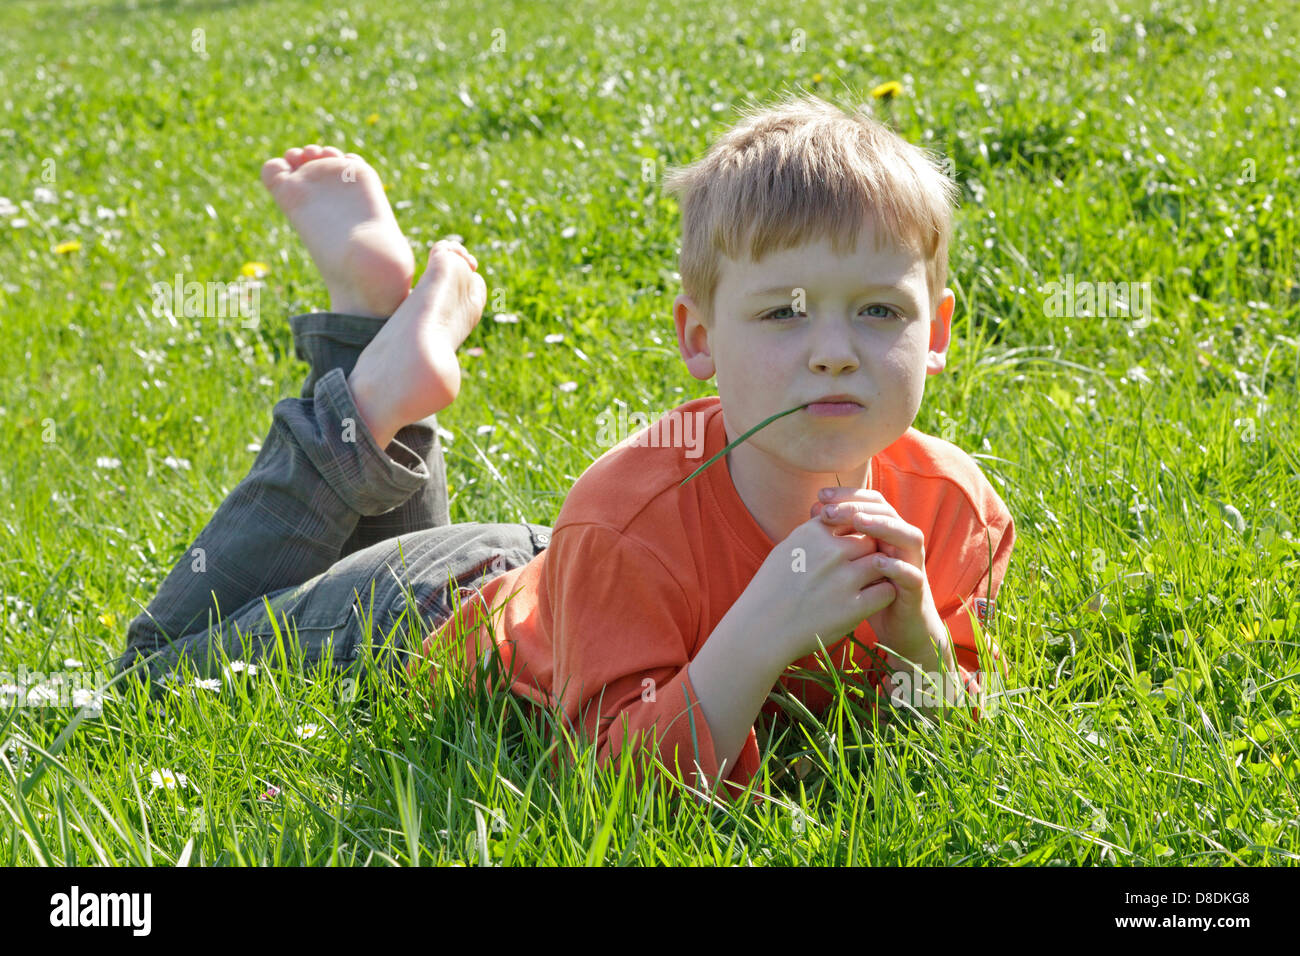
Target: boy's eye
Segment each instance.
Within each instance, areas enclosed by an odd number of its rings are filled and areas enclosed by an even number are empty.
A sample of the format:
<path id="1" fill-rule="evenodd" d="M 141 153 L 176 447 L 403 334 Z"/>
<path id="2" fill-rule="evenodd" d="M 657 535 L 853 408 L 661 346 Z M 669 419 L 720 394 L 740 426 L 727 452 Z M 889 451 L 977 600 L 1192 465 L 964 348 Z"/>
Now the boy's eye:
<path id="1" fill-rule="evenodd" d="M 766 320 L 771 319 L 780 320 L 805 315 L 805 313 L 796 313 L 792 307 L 782 307 L 764 314 L 761 319 Z M 874 317 L 885 318 L 903 319 L 903 315 L 893 307 L 878 303 L 864 307 L 864 311 L 871 309 L 881 309 L 884 313 L 879 313 Z"/>
<path id="2" fill-rule="evenodd" d="M 883 318 L 902 318 L 901 314 L 892 307 L 877 303 L 864 307 L 867 309 L 883 309 L 885 314 L 877 316 Z"/>

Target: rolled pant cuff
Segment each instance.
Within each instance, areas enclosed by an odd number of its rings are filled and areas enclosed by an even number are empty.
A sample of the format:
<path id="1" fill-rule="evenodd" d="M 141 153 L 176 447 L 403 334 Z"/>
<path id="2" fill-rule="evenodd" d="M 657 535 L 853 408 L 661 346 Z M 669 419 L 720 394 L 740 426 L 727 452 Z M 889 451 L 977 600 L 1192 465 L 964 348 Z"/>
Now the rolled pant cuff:
<path id="1" fill-rule="evenodd" d="M 288 429 L 329 486 L 351 509 L 364 516 L 383 514 L 400 506 L 427 483 L 431 475 L 424 461 L 400 441 L 394 440 L 386 453 L 379 447 L 362 419 L 347 385 L 345 371 L 336 367 L 325 373 L 315 384 L 314 398 L 305 406 L 302 399 L 286 399 L 276 405 L 275 419 L 277 424 Z"/>
<path id="2" fill-rule="evenodd" d="M 335 367 L 342 369 L 345 377 L 351 373 L 360 353 L 388 320 L 384 318 L 358 316 L 328 312 L 299 314 L 290 318 L 289 322 L 292 333 L 296 356 L 309 364 L 310 371 L 303 388 L 302 397 L 312 398 L 317 381 Z"/>

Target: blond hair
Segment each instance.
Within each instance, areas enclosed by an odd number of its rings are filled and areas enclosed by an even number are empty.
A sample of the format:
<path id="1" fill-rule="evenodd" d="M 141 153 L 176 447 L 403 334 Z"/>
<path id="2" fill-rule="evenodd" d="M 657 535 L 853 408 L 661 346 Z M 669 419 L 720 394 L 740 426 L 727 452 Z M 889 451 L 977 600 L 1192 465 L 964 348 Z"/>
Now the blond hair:
<path id="1" fill-rule="evenodd" d="M 682 246 L 679 262 L 683 291 L 703 310 L 705 326 L 712 327 L 721 253 L 738 262 L 744 255 L 756 262 L 771 252 L 829 236 L 837 254 L 851 252 L 860 228 L 868 217 L 877 224 L 876 241 L 917 248 L 925 257 L 931 309 L 947 282 L 947 255 L 958 188 L 931 151 L 915 146 L 859 109 L 851 115 L 813 95 L 792 95 L 774 107 L 742 110 L 742 120 L 721 136 L 698 163 L 672 169 L 665 178 L 665 191 L 677 197 L 682 207 Z"/>

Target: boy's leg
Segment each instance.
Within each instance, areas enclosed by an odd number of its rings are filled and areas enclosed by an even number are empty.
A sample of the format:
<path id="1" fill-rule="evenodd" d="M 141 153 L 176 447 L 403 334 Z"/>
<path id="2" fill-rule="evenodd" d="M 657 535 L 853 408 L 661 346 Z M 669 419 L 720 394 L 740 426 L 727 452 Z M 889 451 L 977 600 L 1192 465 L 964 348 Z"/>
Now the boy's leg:
<path id="1" fill-rule="evenodd" d="M 450 524 L 445 463 L 438 434 L 436 415 L 400 428 L 395 437 L 387 452 L 392 457 L 408 460 L 412 458 L 422 461 L 429 477 L 402 505 L 384 514 L 361 517 L 355 530 L 342 547 L 340 555 L 345 556 L 389 538 L 428 528 Z M 350 375 L 361 352 L 388 319 L 323 312 L 296 316 L 290 319 L 296 354 L 311 366 L 302 391 L 302 399 L 313 398 L 318 380 L 332 369 L 339 368 L 345 376 Z"/>
<path id="2" fill-rule="evenodd" d="M 382 541 L 346 557 L 310 580 L 254 600 L 223 619 L 219 627 L 203 627 L 162 645 L 147 663 L 154 681 L 177 668 L 183 658 L 202 677 L 218 677 L 224 659 L 255 663 L 274 656 L 282 635 L 287 656 L 300 650 L 304 667 L 313 667 L 323 662 L 346 671 L 367 655 L 393 675 L 405 670 L 412 654 L 421 653 L 421 638 L 450 618 L 454 609 L 453 592 L 461 588 L 481 588 L 491 577 L 532 560 L 549 542 L 549 527 L 525 524 L 483 524 L 472 522 L 437 527 Z"/>
<path id="3" fill-rule="evenodd" d="M 379 514 L 399 506 L 429 480 L 424 463 L 395 443 L 393 459 L 384 454 L 359 422 L 359 416 L 342 371 L 335 368 L 316 383 L 312 399 L 284 399 L 275 405 L 272 426 L 248 475 L 237 485 L 174 567 L 145 611 L 129 624 L 126 652 L 119 662 L 119 671 L 173 639 L 204 629 L 220 615 L 235 612 L 255 598 L 294 586 L 323 572 L 336 562 L 344 544 L 355 532 L 360 516 Z"/>
<path id="4" fill-rule="evenodd" d="M 247 478 L 233 491 L 171 573 L 146 611 L 131 623 L 120 669 L 178 637 L 203 629 L 219 614 L 230 614 L 261 597 L 307 582 L 334 564 L 362 518 L 390 512 L 427 485 L 432 475 L 417 453 L 394 438 L 409 422 L 424 422 L 453 401 L 460 385 L 455 351 L 477 322 L 487 294 L 469 254 L 440 244 L 430 255 L 428 271 L 357 357 L 351 374 L 314 363 L 309 399 L 285 399 L 276 406 L 272 429 Z M 406 241 L 385 224 L 392 217 L 375 173 L 358 158 L 310 146 L 265 165 L 262 178 L 305 240 L 329 287 L 334 312 L 380 312 L 402 291 L 392 249 Z M 390 278 L 377 281 L 387 268 Z"/>
<path id="5" fill-rule="evenodd" d="M 358 156 L 334 148 L 311 145 L 265 163 L 261 180 L 306 247 L 329 290 L 330 312 L 291 318 L 297 354 L 312 366 L 301 397 L 312 398 L 316 382 L 334 367 L 350 376 L 360 354 L 410 293 L 415 264 L 411 248 L 394 216 L 378 174 Z M 426 465 L 430 479 L 400 507 L 382 515 L 364 516 L 340 553 L 347 555 L 385 538 L 428 527 L 450 523 L 444 461 L 434 416 L 402 426 L 394 437 Z M 460 248 L 467 261 L 473 265 L 473 257 Z"/>

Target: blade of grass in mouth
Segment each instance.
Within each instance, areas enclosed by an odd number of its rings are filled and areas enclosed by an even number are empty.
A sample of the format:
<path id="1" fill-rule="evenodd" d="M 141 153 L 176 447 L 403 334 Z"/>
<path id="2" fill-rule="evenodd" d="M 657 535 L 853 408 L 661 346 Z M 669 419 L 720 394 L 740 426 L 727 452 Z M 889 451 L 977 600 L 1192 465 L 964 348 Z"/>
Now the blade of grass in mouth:
<path id="1" fill-rule="evenodd" d="M 778 419 L 807 407 L 805 404 L 775 414 L 755 426 L 727 445 L 680 483 L 679 487 L 692 480 L 733 448 L 772 422 Z"/>

